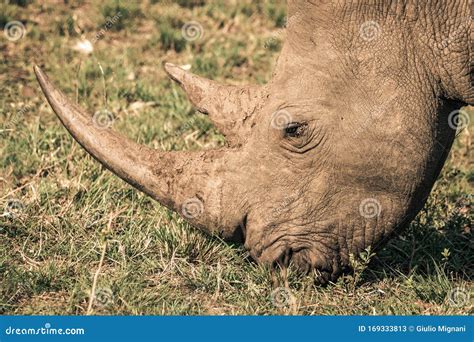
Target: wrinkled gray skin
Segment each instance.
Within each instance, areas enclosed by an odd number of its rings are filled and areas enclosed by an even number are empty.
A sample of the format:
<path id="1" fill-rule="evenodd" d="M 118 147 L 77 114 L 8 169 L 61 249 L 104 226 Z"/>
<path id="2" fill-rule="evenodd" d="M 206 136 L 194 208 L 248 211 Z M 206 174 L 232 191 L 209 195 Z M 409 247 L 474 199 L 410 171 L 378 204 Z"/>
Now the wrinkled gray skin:
<path id="1" fill-rule="evenodd" d="M 177 211 L 197 227 L 230 240 L 244 242 L 254 259 L 261 263 L 286 264 L 290 261 L 301 270 L 314 272 L 317 282 L 322 283 L 335 279 L 349 265 L 349 254 L 356 254 L 369 246 L 377 247 L 410 222 L 422 207 L 442 167 L 454 139 L 455 130 L 448 125 L 448 114 L 466 104 L 474 104 L 474 91 L 472 85 L 471 23 L 468 0 L 358 0 L 315 0 L 311 1 L 288 1 L 288 35 L 271 81 L 265 86 L 238 87 L 222 85 L 192 74 L 171 64 L 164 65 L 168 74 L 182 86 L 195 106 L 209 117 L 226 137 L 228 146 L 224 149 L 198 152 L 159 152 L 126 140 L 110 130 L 97 127 L 88 115 L 68 101 L 48 80 L 38 67 L 34 70 L 51 105 L 65 126 L 84 148 L 114 173 L 170 208 Z M 197 211 L 187 208 L 190 202 L 197 207 Z"/>

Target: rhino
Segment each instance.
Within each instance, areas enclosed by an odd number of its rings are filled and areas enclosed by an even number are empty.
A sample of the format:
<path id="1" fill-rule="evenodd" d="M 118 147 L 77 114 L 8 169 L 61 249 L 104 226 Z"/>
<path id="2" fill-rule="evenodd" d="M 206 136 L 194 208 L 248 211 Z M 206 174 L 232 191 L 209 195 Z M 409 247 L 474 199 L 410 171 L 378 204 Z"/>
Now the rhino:
<path id="1" fill-rule="evenodd" d="M 138 144 L 95 122 L 87 113 L 58 90 L 38 66 L 34 67 L 37 79 L 50 105 L 72 137 L 91 155 L 117 176 L 180 215 L 193 226 L 229 241 L 242 243 L 256 262 L 286 269 L 290 265 L 300 272 L 313 275 L 316 283 L 323 284 L 334 281 L 346 270 L 350 269 L 350 258 L 370 247 L 377 249 L 410 223 L 423 206 L 442 168 L 456 135 L 456 125 L 463 106 L 474 105 L 472 25 L 471 8 L 468 0 L 292 0 L 287 3 L 287 35 L 271 79 L 267 84 L 238 86 L 219 83 L 194 74 L 174 64 L 165 63 L 164 68 L 169 77 L 180 85 L 198 111 L 207 115 L 226 140 L 225 147 L 202 151 L 160 151 Z"/>

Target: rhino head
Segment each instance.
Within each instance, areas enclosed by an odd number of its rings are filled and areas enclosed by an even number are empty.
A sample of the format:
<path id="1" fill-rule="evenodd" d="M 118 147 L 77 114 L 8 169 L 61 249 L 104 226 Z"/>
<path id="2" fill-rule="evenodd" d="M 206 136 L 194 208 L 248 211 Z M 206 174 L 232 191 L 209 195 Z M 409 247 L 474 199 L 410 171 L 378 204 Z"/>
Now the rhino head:
<path id="1" fill-rule="evenodd" d="M 465 104 L 474 104 L 470 34 L 469 0 L 449 0 L 433 1 L 411 0 L 385 1 L 353 0 L 349 1 L 318 0 L 314 1 L 289 1 L 287 37 L 270 83 L 265 85 L 235 86 L 222 84 L 200 77 L 167 62 L 164 67 L 169 76 L 179 84 L 199 111 L 206 114 L 226 137 L 227 146 L 221 149 L 193 152 L 163 152 L 139 145 L 106 128 L 98 127 L 88 115 L 56 89 L 40 69 L 35 67 L 36 76 L 51 106 L 72 136 L 95 158 L 119 177 L 181 215 L 193 225 L 228 240 L 242 242 L 255 260 L 262 263 L 286 265 L 290 262 L 304 272 L 314 272 L 317 282 L 322 283 L 335 279 L 349 263 L 349 255 L 358 253 L 369 246 L 377 247 L 410 222 L 422 207 L 443 165 L 456 133 L 453 115 Z"/>

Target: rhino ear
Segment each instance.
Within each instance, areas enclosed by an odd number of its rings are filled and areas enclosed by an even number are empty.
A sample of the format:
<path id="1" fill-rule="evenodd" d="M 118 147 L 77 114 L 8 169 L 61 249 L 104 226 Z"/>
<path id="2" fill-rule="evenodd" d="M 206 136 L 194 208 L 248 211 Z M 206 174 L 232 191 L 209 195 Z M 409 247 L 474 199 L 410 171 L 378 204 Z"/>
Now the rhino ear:
<path id="1" fill-rule="evenodd" d="M 248 86 L 237 86 L 222 84 L 191 73 L 171 63 L 165 63 L 164 68 L 168 75 L 181 86 L 194 106 L 202 113 L 207 114 L 219 130 L 224 134 L 231 145 L 240 143 L 245 140 L 246 133 L 251 128 L 244 123 L 248 118 L 253 115 L 262 104 L 267 95 L 266 87 L 254 85 Z"/>

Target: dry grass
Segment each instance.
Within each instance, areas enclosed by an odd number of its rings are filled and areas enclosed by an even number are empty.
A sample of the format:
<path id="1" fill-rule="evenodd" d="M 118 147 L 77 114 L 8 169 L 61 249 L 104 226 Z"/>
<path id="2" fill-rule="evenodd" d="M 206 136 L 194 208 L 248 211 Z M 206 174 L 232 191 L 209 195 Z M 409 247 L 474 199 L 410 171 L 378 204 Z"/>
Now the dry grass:
<path id="1" fill-rule="evenodd" d="M 135 140 L 165 150 L 200 149 L 222 145 L 223 139 L 204 116 L 197 115 L 179 88 L 166 79 L 160 64 L 165 60 L 180 64 L 189 64 L 196 73 L 237 84 L 268 81 L 280 47 L 285 8 L 282 2 L 267 2 L 256 5 L 249 1 L 176 1 L 151 1 L 140 6 L 97 2 L 72 5 L 31 4 L 25 0 L 23 5 L 1 5 L 0 25 L 16 20 L 23 22 L 27 31 L 25 37 L 13 42 L 1 37 L 0 48 L 2 52 L 0 106 L 0 207 L 8 208 L 0 219 L 0 314 L 86 314 L 104 244 L 106 248 L 89 312 L 95 314 L 316 314 L 468 314 L 473 312 L 473 301 L 450 302 L 447 295 L 457 288 L 468 293 L 472 290 L 474 257 L 472 252 L 471 211 L 473 176 L 470 132 L 467 128 L 459 135 L 442 174 L 425 208 L 407 230 L 376 255 L 358 262 L 355 273 L 324 288 L 314 288 L 311 279 L 298 277 L 290 272 L 290 284 L 294 297 L 294 309 L 273 304 L 270 271 L 251 262 L 242 247 L 230 245 L 192 229 L 180 218 L 136 191 L 104 169 L 73 142 L 44 101 L 32 72 L 32 63 L 40 64 L 64 90 L 92 113 L 106 109 L 115 114 L 114 128 Z M 190 20 L 202 24 L 203 35 L 192 43 L 182 38 L 181 27 Z M 86 55 L 72 49 L 81 36 L 92 41 L 98 32 L 101 38 L 93 44 L 94 54 Z M 107 17 L 113 18 L 120 11 L 120 20 L 105 30 Z M 118 213 L 107 228 L 111 213 Z"/>

